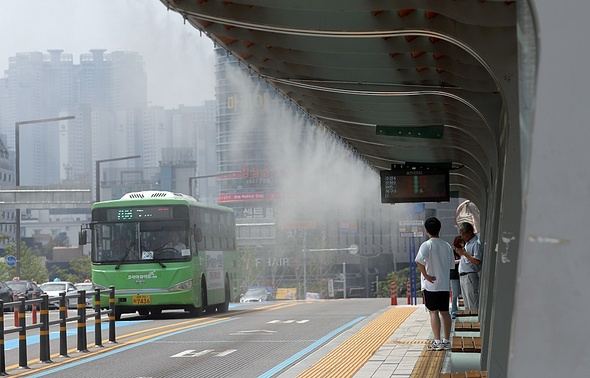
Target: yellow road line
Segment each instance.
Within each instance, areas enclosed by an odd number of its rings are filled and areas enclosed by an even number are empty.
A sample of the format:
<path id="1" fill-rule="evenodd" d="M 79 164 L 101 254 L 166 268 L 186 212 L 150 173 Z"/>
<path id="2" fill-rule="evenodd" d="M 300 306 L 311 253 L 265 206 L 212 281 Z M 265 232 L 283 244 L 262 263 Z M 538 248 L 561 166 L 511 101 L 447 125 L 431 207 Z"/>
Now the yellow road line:
<path id="1" fill-rule="evenodd" d="M 291 302 L 289 303 L 283 303 L 279 305 L 275 306 L 274 306 L 271 308 L 265 308 L 269 311 L 273 311 L 297 305 L 304 303 L 308 303 L 306 302 Z M 259 309 L 261 308 L 256 308 Z"/>
<path id="2" fill-rule="evenodd" d="M 159 327 L 149 328 L 142 331 L 133 332 L 120 336 L 119 339 L 127 338 L 139 334 L 143 334 L 145 335 L 138 338 L 114 344 L 108 344 L 108 346 L 103 349 L 94 349 L 92 354 L 85 353 L 78 356 L 65 359 L 65 360 L 41 367 L 32 371 L 23 372 L 19 374 L 10 374 L 11 377 L 22 377 L 45 370 L 49 369 L 88 357 L 93 356 L 125 346 L 141 342 L 151 338 L 160 336 L 171 332 L 175 332 L 194 327 L 218 322 L 229 319 L 232 317 L 225 317 L 208 320 L 206 319 L 192 319 L 194 320 Z M 173 330 L 166 330 L 155 333 L 144 334 L 147 332 L 152 332 L 155 330 L 160 330 L 172 327 L 170 326 L 174 326 Z M 16 364 L 7 367 L 6 370 L 16 369 L 20 366 Z M 27 362 L 31 364 L 39 362 L 39 360 L 38 359 Z M 51 358 L 59 357 L 59 353 L 52 354 Z M 70 349 L 67 353 L 72 353 L 78 350 L 76 349 Z M 186 324 L 182 327 L 176 327 L 180 324 Z M 95 344 L 91 344 L 90 347 L 96 346 Z"/>
<path id="3" fill-rule="evenodd" d="M 417 308 L 407 307 L 393 307 L 366 325 L 347 340 L 312 366 L 300 374 L 298 378 L 340 377 L 338 378 L 352 377 L 373 355 L 387 340 L 393 333 Z"/>
<path id="4" fill-rule="evenodd" d="M 172 323 L 165 325 L 150 328 L 128 333 L 118 336 L 116 340 L 126 339 L 138 335 L 144 335 L 135 339 L 104 345 L 104 347 L 99 349 L 93 349 L 91 353 L 84 353 L 76 357 L 72 357 L 37 368 L 26 371 L 17 371 L 17 373 L 10 372 L 10 377 L 22 377 L 69 363 L 88 357 L 93 356 L 125 346 L 144 341 L 145 340 L 172 332 L 179 331 L 193 327 L 205 325 L 237 317 L 239 316 L 226 316 L 211 318 L 204 318 L 192 319 L 178 323 Z M 282 303 L 268 307 L 262 307 L 256 310 L 270 311 L 279 308 L 285 307 Z M 19 368 L 19 364 L 14 364 L 6 367 L 5 371 L 15 370 Z M 27 361 L 28 366 L 33 364 L 40 363 L 39 359 Z M 68 349 L 68 354 L 77 352 L 77 348 Z M 50 355 L 50 360 L 59 357 L 59 353 Z M 88 344 L 88 348 L 96 346 L 94 344 Z M 154 334 L 150 332 L 160 331 Z"/>

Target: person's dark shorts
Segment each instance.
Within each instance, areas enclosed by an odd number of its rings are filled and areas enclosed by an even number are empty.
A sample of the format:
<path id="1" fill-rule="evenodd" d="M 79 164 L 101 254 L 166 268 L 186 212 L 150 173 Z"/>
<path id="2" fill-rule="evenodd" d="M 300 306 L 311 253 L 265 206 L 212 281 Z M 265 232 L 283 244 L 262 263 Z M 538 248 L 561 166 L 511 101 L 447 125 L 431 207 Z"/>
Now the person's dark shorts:
<path id="1" fill-rule="evenodd" d="M 433 311 L 449 311 L 449 291 L 431 291 L 423 290 L 424 300 L 425 306 L 428 310 Z"/>

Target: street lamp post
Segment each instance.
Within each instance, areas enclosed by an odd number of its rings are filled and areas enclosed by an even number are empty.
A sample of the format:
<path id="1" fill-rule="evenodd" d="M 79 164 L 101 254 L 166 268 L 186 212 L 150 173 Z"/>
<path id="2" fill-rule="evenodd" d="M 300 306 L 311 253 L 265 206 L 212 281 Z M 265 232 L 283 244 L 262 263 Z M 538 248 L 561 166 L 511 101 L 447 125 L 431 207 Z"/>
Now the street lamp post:
<path id="1" fill-rule="evenodd" d="M 66 116 L 62 117 L 31 120 L 16 122 L 15 125 L 15 185 L 18 189 L 20 185 L 20 126 L 23 125 L 44 123 L 58 121 L 75 119 L 75 116 Z M 20 208 L 17 207 L 15 212 L 16 218 L 16 276 L 20 277 L 21 267 L 21 219 Z"/>
<path id="2" fill-rule="evenodd" d="M 206 178 L 216 177 L 220 177 L 228 175 L 232 175 L 237 174 L 242 172 L 239 171 L 231 171 L 227 172 L 222 172 L 215 174 L 206 175 L 198 176 L 193 176 L 188 178 L 189 180 L 189 195 L 195 197 L 195 198 L 197 197 L 193 195 L 193 181 L 196 180 Z"/>
<path id="3" fill-rule="evenodd" d="M 132 156 L 128 156 L 115 158 L 96 160 L 95 163 L 95 176 L 96 182 L 95 186 L 96 202 L 100 202 L 100 164 L 104 162 L 108 162 L 124 160 L 140 158 L 140 155 L 136 155 Z"/>

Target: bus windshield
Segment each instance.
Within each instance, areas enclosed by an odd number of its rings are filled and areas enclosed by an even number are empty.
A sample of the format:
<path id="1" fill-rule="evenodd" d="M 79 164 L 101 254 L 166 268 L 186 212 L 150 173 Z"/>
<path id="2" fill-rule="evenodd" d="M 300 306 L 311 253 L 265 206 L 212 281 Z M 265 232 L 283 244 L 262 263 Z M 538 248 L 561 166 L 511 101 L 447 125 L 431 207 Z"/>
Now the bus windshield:
<path id="1" fill-rule="evenodd" d="M 187 221 L 179 220 L 168 220 L 164 221 L 122 222 L 102 222 L 93 224 L 95 239 L 92 250 L 92 263 L 112 263 L 117 264 L 186 261 L 191 260 L 191 252 L 188 237 L 190 235 Z"/>

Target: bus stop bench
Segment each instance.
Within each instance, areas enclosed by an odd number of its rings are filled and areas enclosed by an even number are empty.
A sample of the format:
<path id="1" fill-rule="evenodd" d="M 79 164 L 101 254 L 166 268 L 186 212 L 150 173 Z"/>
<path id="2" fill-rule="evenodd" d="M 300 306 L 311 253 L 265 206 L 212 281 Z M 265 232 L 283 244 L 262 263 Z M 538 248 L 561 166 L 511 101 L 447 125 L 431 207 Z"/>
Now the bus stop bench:
<path id="1" fill-rule="evenodd" d="M 487 378 L 487 372 L 485 371 L 465 371 L 467 372 L 462 372 L 444 373 L 439 375 L 439 378 Z"/>
<path id="2" fill-rule="evenodd" d="M 481 353 L 482 342 L 481 337 L 453 337 L 451 348 L 451 352 L 464 352 L 477 353 Z"/>
<path id="3" fill-rule="evenodd" d="M 454 329 L 455 331 L 470 332 L 479 332 L 480 330 L 480 322 L 455 322 Z"/>
<path id="4" fill-rule="evenodd" d="M 456 313 L 456 317 L 474 316 L 478 316 L 478 310 L 458 310 Z"/>

